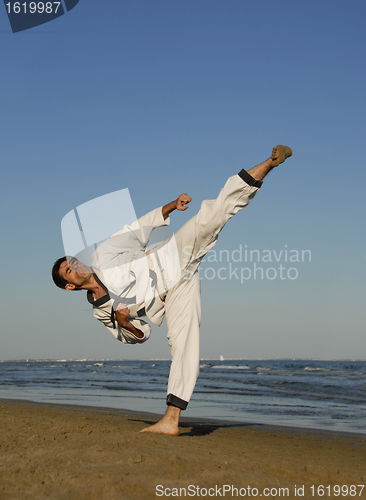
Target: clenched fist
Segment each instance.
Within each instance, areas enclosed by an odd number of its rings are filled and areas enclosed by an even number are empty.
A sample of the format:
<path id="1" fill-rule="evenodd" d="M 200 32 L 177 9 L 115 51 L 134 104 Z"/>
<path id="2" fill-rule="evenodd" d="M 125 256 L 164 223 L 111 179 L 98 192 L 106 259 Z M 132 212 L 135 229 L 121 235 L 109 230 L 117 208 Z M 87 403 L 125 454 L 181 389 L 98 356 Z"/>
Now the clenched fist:
<path id="1" fill-rule="evenodd" d="M 191 198 L 188 194 L 184 193 L 177 198 L 176 203 L 176 209 L 180 211 L 184 211 L 189 208 L 188 207 L 187 205 L 191 202 Z"/>
<path id="2" fill-rule="evenodd" d="M 125 305 L 120 303 L 117 307 L 115 313 L 116 311 L 116 315 L 117 321 L 121 327 L 125 327 L 129 321 L 129 316 L 130 312 L 129 308 Z"/>

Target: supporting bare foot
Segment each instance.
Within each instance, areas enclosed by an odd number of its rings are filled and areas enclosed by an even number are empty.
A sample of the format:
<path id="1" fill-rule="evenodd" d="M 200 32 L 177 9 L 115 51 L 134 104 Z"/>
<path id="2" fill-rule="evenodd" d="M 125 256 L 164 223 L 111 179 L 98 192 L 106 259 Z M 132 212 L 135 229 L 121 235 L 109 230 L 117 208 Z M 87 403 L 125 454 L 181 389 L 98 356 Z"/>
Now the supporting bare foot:
<path id="1" fill-rule="evenodd" d="M 155 424 L 145 428 L 140 431 L 142 433 L 149 432 L 159 434 L 164 434 L 173 436 L 177 436 L 180 434 L 178 425 L 179 423 L 180 409 L 176 407 L 172 406 L 168 406 L 167 410 L 164 416 Z"/>
<path id="2" fill-rule="evenodd" d="M 282 163 L 289 157 L 292 155 L 292 151 L 289 147 L 281 145 L 277 145 L 279 146 L 274 147 L 272 151 L 271 159 L 272 159 L 271 167 L 275 167 Z"/>

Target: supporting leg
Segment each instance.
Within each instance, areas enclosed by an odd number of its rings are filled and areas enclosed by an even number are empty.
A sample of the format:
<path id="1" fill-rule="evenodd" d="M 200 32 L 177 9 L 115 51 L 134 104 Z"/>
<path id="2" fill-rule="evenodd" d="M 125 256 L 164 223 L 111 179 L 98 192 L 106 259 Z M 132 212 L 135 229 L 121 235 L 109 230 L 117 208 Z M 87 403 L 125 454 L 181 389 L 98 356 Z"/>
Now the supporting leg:
<path id="1" fill-rule="evenodd" d="M 199 327 L 201 315 L 200 292 L 200 282 L 198 272 L 191 279 L 183 281 L 171 290 L 166 297 L 165 306 L 168 331 L 168 341 L 171 348 L 172 363 L 170 369 L 167 394 L 168 408 L 167 412 L 157 424 L 144 429 L 143 432 L 153 432 L 162 434 L 179 435 L 179 417 L 181 409 L 185 409 L 193 392 L 199 371 Z"/>

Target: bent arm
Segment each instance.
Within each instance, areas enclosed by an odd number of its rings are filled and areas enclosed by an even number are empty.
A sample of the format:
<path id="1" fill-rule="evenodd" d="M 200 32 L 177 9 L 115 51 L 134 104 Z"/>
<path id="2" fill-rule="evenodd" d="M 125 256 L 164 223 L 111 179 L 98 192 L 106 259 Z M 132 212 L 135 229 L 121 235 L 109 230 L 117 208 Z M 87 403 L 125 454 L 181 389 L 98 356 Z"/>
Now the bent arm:
<path id="1" fill-rule="evenodd" d="M 144 333 L 139 329 L 134 326 L 129 320 L 129 310 L 126 306 L 125 308 L 120 308 L 115 311 L 118 324 L 123 328 L 127 330 L 140 339 L 144 338 Z"/>
<path id="2" fill-rule="evenodd" d="M 115 234 L 114 237 L 124 233 L 124 236 L 128 230 L 132 232 L 134 236 L 134 239 L 137 238 L 144 249 L 148 243 L 151 233 L 155 228 L 163 226 L 169 225 L 169 214 L 175 210 L 183 211 L 187 209 L 187 204 L 191 201 L 191 197 L 187 194 L 181 194 L 176 200 L 168 204 L 158 208 L 140 218 L 130 226 L 125 226 L 121 232 Z M 117 240 L 115 245 L 121 246 Z"/>
<path id="3" fill-rule="evenodd" d="M 122 327 L 118 322 L 114 323 L 112 322 L 111 315 L 112 305 L 110 301 L 100 307 L 93 307 L 93 314 L 95 318 L 102 322 L 109 332 L 118 340 L 125 344 L 140 344 L 145 342 L 150 338 L 151 326 L 140 318 L 129 318 L 129 323 L 134 327 L 136 332 L 126 328 Z M 137 337 L 136 331 L 139 335 Z"/>

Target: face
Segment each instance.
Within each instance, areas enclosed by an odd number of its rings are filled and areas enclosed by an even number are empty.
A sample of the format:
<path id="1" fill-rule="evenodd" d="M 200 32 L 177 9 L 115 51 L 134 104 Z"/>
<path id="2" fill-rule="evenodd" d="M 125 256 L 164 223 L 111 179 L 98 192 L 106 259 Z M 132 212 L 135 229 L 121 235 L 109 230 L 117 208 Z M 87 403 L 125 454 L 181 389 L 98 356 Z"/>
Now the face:
<path id="1" fill-rule="evenodd" d="M 87 266 L 79 261 L 75 258 L 71 258 L 69 261 L 65 261 L 61 263 L 59 270 L 60 275 L 67 283 L 65 288 L 71 290 L 77 287 L 80 287 L 88 283 L 92 274 L 90 267 Z"/>

